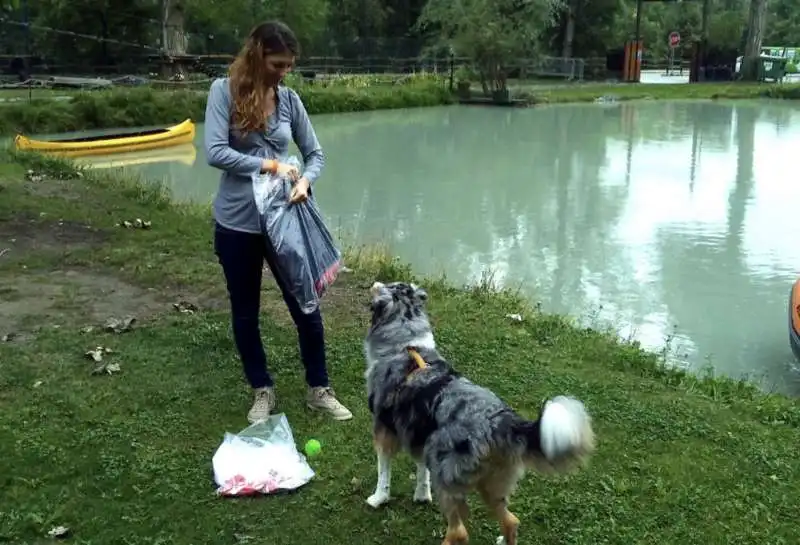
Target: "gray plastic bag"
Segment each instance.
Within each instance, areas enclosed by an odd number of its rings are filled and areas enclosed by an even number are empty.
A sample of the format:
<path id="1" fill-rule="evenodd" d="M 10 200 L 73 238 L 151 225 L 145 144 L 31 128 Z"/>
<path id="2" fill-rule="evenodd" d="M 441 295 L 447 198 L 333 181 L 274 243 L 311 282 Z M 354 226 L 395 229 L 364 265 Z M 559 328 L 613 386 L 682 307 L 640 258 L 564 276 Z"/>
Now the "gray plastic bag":
<path id="1" fill-rule="evenodd" d="M 293 184 L 288 178 L 266 173 L 253 178 L 253 187 L 255 202 L 259 213 L 262 232 L 266 238 L 265 243 L 271 244 L 277 257 L 278 273 L 298 303 L 302 311 L 307 314 L 314 312 L 319 306 L 321 297 L 338 276 L 342 265 L 342 257 L 312 195 L 304 202 L 291 204 L 289 198 Z M 298 170 L 302 167 L 296 157 L 292 156 L 285 162 L 296 166 Z"/>

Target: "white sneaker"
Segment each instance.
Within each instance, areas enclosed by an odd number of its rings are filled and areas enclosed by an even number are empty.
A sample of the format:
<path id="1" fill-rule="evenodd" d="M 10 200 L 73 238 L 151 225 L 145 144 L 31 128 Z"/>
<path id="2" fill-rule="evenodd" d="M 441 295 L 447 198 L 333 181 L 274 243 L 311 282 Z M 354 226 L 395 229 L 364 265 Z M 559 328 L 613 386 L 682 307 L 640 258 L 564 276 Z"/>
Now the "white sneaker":
<path id="1" fill-rule="evenodd" d="M 254 389 L 254 402 L 247 416 L 249 422 L 254 423 L 268 419 L 271 413 L 275 409 L 276 403 L 276 398 L 273 387 Z"/>
<path id="2" fill-rule="evenodd" d="M 347 408 L 336 399 L 333 389 L 329 387 L 317 387 L 313 388 L 309 388 L 307 399 L 307 406 L 311 409 L 326 412 L 335 420 L 342 421 L 351 419 L 353 415 Z"/>

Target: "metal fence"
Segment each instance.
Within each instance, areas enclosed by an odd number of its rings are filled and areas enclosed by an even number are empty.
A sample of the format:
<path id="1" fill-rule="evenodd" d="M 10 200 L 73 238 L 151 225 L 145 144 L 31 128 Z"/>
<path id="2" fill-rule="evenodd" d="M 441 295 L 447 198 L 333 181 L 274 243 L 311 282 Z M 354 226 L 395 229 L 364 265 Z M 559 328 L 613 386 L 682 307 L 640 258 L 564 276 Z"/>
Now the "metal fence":
<path id="1" fill-rule="evenodd" d="M 240 43 L 240 37 L 188 33 L 191 54 L 182 59 L 165 58 L 156 42 L 151 43 L 147 40 L 134 42 L 123 32 L 112 32 L 107 36 L 93 36 L 89 30 L 53 28 L 33 23 L 28 26 L 9 16 L 0 16 L 0 73 L 4 80 L 24 81 L 30 78 L 45 80 L 51 76 L 74 77 L 99 77 L 114 79 L 129 75 L 151 79 L 165 79 L 170 71 L 164 67 L 175 68 L 177 64 L 183 76 L 196 72 L 210 78 L 225 73 Z M 470 62 L 466 59 L 453 58 L 443 53 L 431 54 L 421 37 L 361 37 L 346 40 L 332 34 L 320 37 L 313 43 L 305 44 L 296 70 L 316 75 L 335 74 L 408 74 L 422 71 L 445 73 Z M 505 67 L 510 78 L 555 78 L 580 82 L 585 76 L 585 59 L 545 57 L 519 59 Z"/>
<path id="2" fill-rule="evenodd" d="M 141 55 L 113 65 L 93 65 L 86 63 L 59 64 L 40 57 L 32 57 L 30 66 L 26 68 L 21 56 L 13 55 L 0 55 L 4 83 L 33 79 L 44 81 L 57 77 L 66 78 L 73 77 L 118 79 L 126 76 L 155 80 L 165 80 L 162 69 L 165 63 L 179 63 L 186 69 L 184 74 L 209 77 L 224 75 L 233 57 L 224 55 L 188 55 L 181 59 L 163 58 L 159 55 Z M 394 74 L 401 75 L 422 72 L 429 72 L 447 75 L 463 66 L 475 68 L 470 59 L 449 57 L 423 57 L 401 58 L 372 56 L 355 58 L 318 56 L 300 58 L 295 71 L 311 79 L 332 74 Z M 583 81 L 586 62 L 582 59 L 551 57 L 540 57 L 535 59 L 519 59 L 504 66 L 507 76 L 514 79 L 556 78 L 571 81 Z"/>

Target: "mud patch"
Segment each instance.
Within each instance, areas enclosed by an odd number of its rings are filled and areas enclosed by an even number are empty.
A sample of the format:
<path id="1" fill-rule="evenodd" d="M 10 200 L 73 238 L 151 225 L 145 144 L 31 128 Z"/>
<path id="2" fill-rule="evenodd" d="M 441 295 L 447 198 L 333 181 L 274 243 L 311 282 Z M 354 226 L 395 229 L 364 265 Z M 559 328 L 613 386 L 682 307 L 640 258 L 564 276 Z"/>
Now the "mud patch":
<path id="1" fill-rule="evenodd" d="M 78 222 L 47 218 L 46 216 L 36 217 L 19 215 L 0 223 L 0 250 L 3 254 L 2 259 L 12 259 L 19 260 L 27 253 L 31 252 L 62 253 L 77 249 L 101 244 L 109 238 L 108 232 L 89 225 Z"/>
<path id="2" fill-rule="evenodd" d="M 34 332 L 43 327 L 54 326 L 78 327 L 84 325 L 102 325 L 111 317 L 136 316 L 138 323 L 156 314 L 169 311 L 170 303 L 153 290 L 139 288 L 114 277 L 79 271 L 63 271 L 16 274 L 13 278 L 0 278 L 0 335 L 12 333 L 25 337 L 25 333 Z"/>

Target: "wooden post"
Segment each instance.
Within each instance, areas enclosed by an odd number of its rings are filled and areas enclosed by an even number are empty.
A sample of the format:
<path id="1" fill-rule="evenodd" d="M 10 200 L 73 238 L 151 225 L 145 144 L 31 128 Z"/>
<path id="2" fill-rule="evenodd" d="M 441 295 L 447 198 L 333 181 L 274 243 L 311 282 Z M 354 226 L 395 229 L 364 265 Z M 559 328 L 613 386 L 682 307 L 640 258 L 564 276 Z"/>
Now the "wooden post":
<path id="1" fill-rule="evenodd" d="M 635 37 L 632 45 L 633 49 L 631 53 L 634 70 L 629 81 L 640 82 L 641 78 L 641 61 L 642 51 L 641 28 L 641 21 L 643 5 L 643 0 L 637 0 L 637 7 L 635 29 Z"/>

